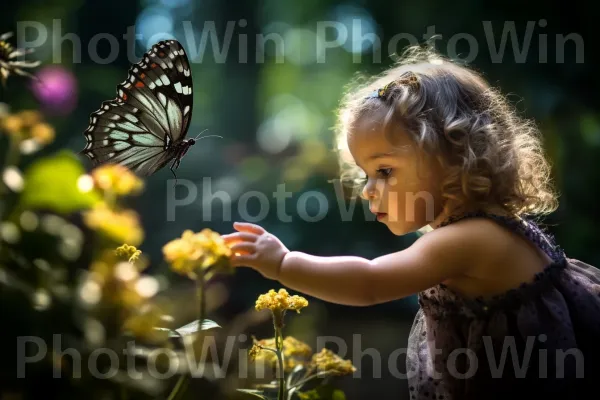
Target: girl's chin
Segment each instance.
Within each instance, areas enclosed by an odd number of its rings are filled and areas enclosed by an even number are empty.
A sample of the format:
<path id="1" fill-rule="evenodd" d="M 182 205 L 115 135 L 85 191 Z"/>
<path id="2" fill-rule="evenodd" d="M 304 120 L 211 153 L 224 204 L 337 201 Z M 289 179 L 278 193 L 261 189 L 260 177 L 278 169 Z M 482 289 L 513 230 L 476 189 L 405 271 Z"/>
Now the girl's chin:
<path id="1" fill-rule="evenodd" d="M 398 236 L 406 235 L 411 233 L 420 232 L 424 233 L 428 231 L 429 225 L 421 226 L 412 226 L 405 224 L 397 223 L 389 223 L 387 220 L 385 224 L 392 233 Z"/>
<path id="2" fill-rule="evenodd" d="M 411 233 L 411 230 L 406 228 L 405 226 L 400 225 L 397 223 L 387 223 L 385 224 L 392 233 L 399 236 Z"/>

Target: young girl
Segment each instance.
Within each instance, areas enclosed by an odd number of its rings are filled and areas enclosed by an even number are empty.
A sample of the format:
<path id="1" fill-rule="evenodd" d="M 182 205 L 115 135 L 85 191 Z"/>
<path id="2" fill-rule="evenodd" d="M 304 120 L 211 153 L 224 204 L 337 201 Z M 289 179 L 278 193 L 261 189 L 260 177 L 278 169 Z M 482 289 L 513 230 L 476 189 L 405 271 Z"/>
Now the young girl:
<path id="1" fill-rule="evenodd" d="M 397 236 L 420 230 L 426 232 L 407 249 L 370 260 L 354 256 L 319 257 L 287 249 L 280 240 L 256 224 L 234 223 L 235 232 L 224 236 L 234 253 L 233 265 L 250 267 L 292 289 L 329 302 L 363 307 L 418 294 L 420 307 L 410 334 L 406 368 L 411 399 L 552 398 L 572 398 L 583 390 L 593 388 L 591 380 L 600 376 L 600 274 L 596 268 L 565 256 L 554 240 L 529 218 L 555 211 L 557 204 L 549 179 L 550 168 L 544 156 L 535 126 L 519 117 L 502 95 L 487 84 L 481 76 L 426 49 L 412 49 L 397 66 L 347 96 L 340 113 L 338 133 L 341 162 L 346 175 L 362 171 L 366 177 L 362 195 L 369 201 L 371 212 Z"/>

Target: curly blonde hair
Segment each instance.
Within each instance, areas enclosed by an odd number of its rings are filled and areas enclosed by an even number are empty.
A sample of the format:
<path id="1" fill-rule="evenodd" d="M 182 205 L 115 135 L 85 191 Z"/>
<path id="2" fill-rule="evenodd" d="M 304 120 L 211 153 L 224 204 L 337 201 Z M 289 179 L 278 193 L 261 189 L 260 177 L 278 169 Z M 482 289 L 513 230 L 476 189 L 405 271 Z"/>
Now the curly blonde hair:
<path id="1" fill-rule="evenodd" d="M 387 118 L 383 122 L 385 129 L 401 127 L 421 150 L 436 159 L 443 172 L 441 191 L 447 207 L 454 211 L 498 207 L 513 215 L 534 214 L 549 214 L 558 207 L 557 196 L 551 184 L 551 168 L 544 155 L 540 133 L 533 122 L 519 117 L 517 112 L 500 92 L 492 87 L 474 70 L 453 62 L 427 46 L 413 46 L 408 48 L 396 64 L 382 74 L 364 82 L 357 81 L 355 86 L 346 92 L 339 109 L 336 130 L 336 141 L 343 182 L 355 182 L 360 173 L 347 148 L 347 136 L 360 119 L 383 109 Z"/>

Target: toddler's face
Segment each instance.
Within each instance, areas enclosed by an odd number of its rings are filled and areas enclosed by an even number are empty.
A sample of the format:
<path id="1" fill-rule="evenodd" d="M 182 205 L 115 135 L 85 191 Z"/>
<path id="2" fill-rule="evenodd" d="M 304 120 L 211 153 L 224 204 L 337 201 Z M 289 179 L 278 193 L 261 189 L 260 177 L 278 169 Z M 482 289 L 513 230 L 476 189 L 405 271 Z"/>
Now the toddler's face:
<path id="1" fill-rule="evenodd" d="M 376 118 L 362 118 L 348 137 L 348 146 L 357 165 L 366 173 L 367 180 L 361 196 L 369 201 L 370 210 L 377 215 L 377 219 L 388 227 L 393 234 L 400 235 L 416 231 L 432 222 L 442 209 L 441 187 L 438 169 L 434 163 L 423 157 L 407 134 L 400 130 L 394 133 L 394 144 L 387 140 L 380 124 L 375 121 L 382 119 Z"/>

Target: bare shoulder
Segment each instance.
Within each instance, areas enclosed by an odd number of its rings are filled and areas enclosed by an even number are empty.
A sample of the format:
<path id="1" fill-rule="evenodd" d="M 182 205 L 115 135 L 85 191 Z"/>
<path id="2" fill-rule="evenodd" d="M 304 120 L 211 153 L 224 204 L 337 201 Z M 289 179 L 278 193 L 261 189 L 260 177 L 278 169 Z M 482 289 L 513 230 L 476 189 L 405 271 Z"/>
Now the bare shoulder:
<path id="1" fill-rule="evenodd" d="M 480 267 L 487 260 L 496 259 L 506 254 L 510 249 L 514 241 L 514 235 L 506 228 L 487 218 L 468 218 L 433 230 L 420 237 L 414 244 L 416 250 L 427 253 L 436 258 L 446 263 L 457 263 L 462 265 L 466 274 Z"/>
<path id="2" fill-rule="evenodd" d="M 524 241 L 519 242 L 511 231 L 495 221 L 481 218 L 470 218 L 441 227 L 425 234 L 415 241 L 412 246 L 401 251 L 379 257 L 370 262 L 369 285 L 375 303 L 404 297 L 443 283 L 455 291 L 469 296 L 483 295 L 500 292 L 514 285 L 517 281 L 529 278 L 522 251 L 514 244 L 524 245 Z M 502 267 L 507 262 L 511 268 Z"/>
<path id="3" fill-rule="evenodd" d="M 467 295 L 484 295 L 501 293 L 531 279 L 535 273 L 540 271 L 548 260 L 535 245 L 515 232 L 493 220 L 486 218 L 468 218 L 434 230 L 422 236 L 415 243 L 421 251 L 427 252 L 443 262 L 462 266 L 460 275 L 456 275 L 445 283 L 457 291 Z"/>

